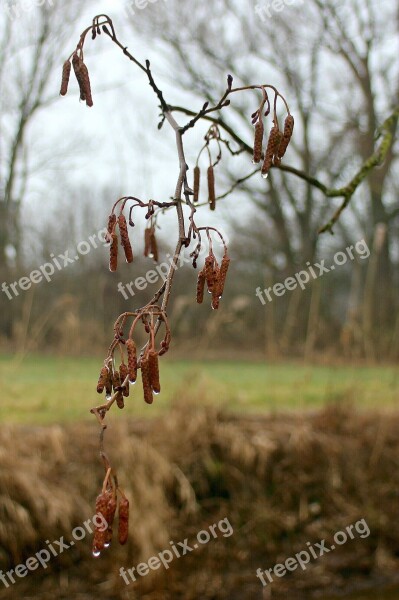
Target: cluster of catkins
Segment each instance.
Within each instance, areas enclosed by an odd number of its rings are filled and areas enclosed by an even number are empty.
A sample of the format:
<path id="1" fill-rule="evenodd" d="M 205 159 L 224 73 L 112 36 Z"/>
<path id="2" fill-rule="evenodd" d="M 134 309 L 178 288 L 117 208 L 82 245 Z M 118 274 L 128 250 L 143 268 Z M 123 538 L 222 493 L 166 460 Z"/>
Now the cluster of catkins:
<path id="1" fill-rule="evenodd" d="M 227 274 L 230 262 L 230 257 L 225 253 L 219 266 L 217 261 L 211 249 L 209 255 L 206 257 L 204 266 L 198 275 L 197 286 L 197 303 L 202 304 L 204 299 L 205 283 L 207 286 L 208 291 L 212 296 L 212 301 L 211 305 L 214 310 L 219 309 L 220 300 L 223 294 Z"/>
<path id="2" fill-rule="evenodd" d="M 273 122 L 275 123 L 270 132 L 265 153 L 261 171 L 263 178 L 267 176 L 272 165 L 278 166 L 286 152 L 292 136 L 294 127 L 294 117 L 289 113 L 285 120 L 284 127 L 284 132 L 280 131 L 277 119 Z M 260 162 L 262 158 L 264 131 L 262 116 L 260 110 L 256 118 L 253 161 L 256 164 Z"/>
<path id="3" fill-rule="evenodd" d="M 129 520 L 129 502 L 122 492 L 115 487 L 109 486 L 106 490 L 99 494 L 96 500 L 96 513 L 102 516 L 108 526 L 103 528 L 103 523 L 96 527 L 93 540 L 93 555 L 97 557 L 101 552 L 105 548 L 109 547 L 112 539 L 113 531 L 113 526 L 116 510 L 118 506 L 118 541 L 122 545 L 126 544 L 128 538 Z M 121 495 L 118 505 L 117 490 Z"/>
<path id="4" fill-rule="evenodd" d="M 116 229 L 118 226 L 121 240 L 121 245 L 124 251 L 125 257 L 127 263 L 132 263 L 134 258 L 132 248 L 129 237 L 127 222 L 125 216 L 121 213 L 118 217 L 113 213 L 108 217 L 107 236 L 107 240 L 110 244 L 110 256 L 109 267 L 111 272 L 116 272 L 118 265 L 118 251 L 119 241 Z M 158 247 L 155 232 L 155 227 L 151 226 L 145 229 L 144 248 L 144 256 L 152 258 L 156 262 L 158 262 Z"/>
<path id="5" fill-rule="evenodd" d="M 211 164 L 208 168 L 207 172 L 208 190 L 208 201 L 210 210 L 214 211 L 216 208 L 216 200 L 215 181 L 214 166 Z M 197 164 L 194 169 L 193 198 L 194 203 L 198 203 L 199 199 L 200 187 L 200 183 L 201 173 L 200 168 Z"/>
<path id="6" fill-rule="evenodd" d="M 77 50 L 72 57 L 72 65 L 70 60 L 65 61 L 62 72 L 62 79 L 60 93 L 63 97 L 67 94 L 71 71 L 71 67 L 73 66 L 74 71 L 79 87 L 81 100 L 86 102 L 86 106 L 92 107 L 93 103 L 91 89 L 89 74 L 87 67 L 84 62 L 82 56 L 81 57 Z"/>

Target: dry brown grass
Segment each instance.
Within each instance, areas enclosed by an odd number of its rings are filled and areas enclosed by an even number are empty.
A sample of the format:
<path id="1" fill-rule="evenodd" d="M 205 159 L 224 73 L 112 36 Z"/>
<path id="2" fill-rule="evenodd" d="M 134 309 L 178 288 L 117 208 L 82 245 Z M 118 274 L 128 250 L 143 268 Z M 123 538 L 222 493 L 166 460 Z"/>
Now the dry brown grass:
<path id="1" fill-rule="evenodd" d="M 89 537 L 53 561 L 47 571 L 36 571 L 0 593 L 1 598 L 88 598 L 163 600 L 262 598 L 262 588 L 254 573 L 258 567 L 269 568 L 306 547 L 306 541 L 331 540 L 334 533 L 364 517 L 371 530 L 370 538 L 353 540 L 313 564 L 305 574 L 296 572 L 274 583 L 272 598 L 309 597 L 314 590 L 345 589 L 377 573 L 390 577 L 399 555 L 398 505 L 399 473 L 399 415 L 358 414 L 350 409 L 330 407 L 319 413 L 305 416 L 279 415 L 270 418 L 236 417 L 206 407 L 199 398 L 194 402 L 180 401 L 166 418 L 144 423 L 111 424 L 106 446 L 131 502 L 130 543 L 123 549 L 115 547 L 98 560 L 91 557 Z M 2 568 L 15 565 L 45 546 L 45 540 L 70 539 L 72 529 L 91 517 L 102 474 L 97 455 L 97 429 L 90 424 L 39 429 L 5 428 L 0 432 L 0 547 Z M 193 539 L 197 532 L 227 516 L 234 529 L 234 536 L 213 541 L 174 563 L 168 571 L 158 571 L 127 588 L 119 576 L 119 566 L 130 568 L 169 546 L 169 540 Z"/>

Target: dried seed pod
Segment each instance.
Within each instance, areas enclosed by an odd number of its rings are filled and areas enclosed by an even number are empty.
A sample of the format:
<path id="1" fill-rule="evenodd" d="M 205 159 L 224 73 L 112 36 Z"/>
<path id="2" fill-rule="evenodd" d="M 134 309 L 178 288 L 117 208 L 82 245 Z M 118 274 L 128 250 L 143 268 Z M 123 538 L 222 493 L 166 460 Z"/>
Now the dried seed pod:
<path id="1" fill-rule="evenodd" d="M 97 391 L 100 395 L 103 392 L 107 382 L 109 373 L 107 367 L 104 366 L 101 370 L 97 386 Z"/>
<path id="2" fill-rule="evenodd" d="M 107 523 L 107 508 L 109 500 L 109 494 L 110 493 L 106 492 L 99 495 L 96 500 L 96 514 L 101 515 Z M 99 527 L 96 527 L 94 534 L 93 545 L 93 553 L 98 554 L 104 549 L 106 537 L 106 531 L 101 531 Z"/>
<path id="3" fill-rule="evenodd" d="M 149 367 L 149 374 L 150 382 L 152 389 L 155 394 L 159 394 L 161 390 L 159 369 L 158 354 L 155 350 L 151 350 L 148 355 Z"/>
<path id="4" fill-rule="evenodd" d="M 122 545 L 126 544 L 128 538 L 129 524 L 129 502 L 126 498 L 122 498 L 119 503 L 119 516 L 118 539 L 120 544 Z"/>
<path id="5" fill-rule="evenodd" d="M 254 164 L 261 162 L 263 142 L 264 132 L 264 127 L 263 122 L 260 117 L 256 124 L 255 129 L 254 145 L 253 160 Z"/>
<path id="6" fill-rule="evenodd" d="M 124 407 L 124 397 L 122 391 L 118 391 L 117 394 L 116 399 L 116 403 L 119 409 L 123 409 Z"/>
<path id="7" fill-rule="evenodd" d="M 279 128 L 275 125 L 271 130 L 269 137 L 266 151 L 264 160 L 261 171 L 263 176 L 266 177 L 273 163 L 273 158 L 278 148 L 280 141 L 280 133 Z"/>
<path id="8" fill-rule="evenodd" d="M 199 272 L 197 282 L 197 291 L 196 300 L 198 304 L 202 304 L 203 303 L 204 295 L 204 291 L 206 279 L 205 270 L 204 268 Z"/>
<path id="9" fill-rule="evenodd" d="M 205 263 L 205 274 L 208 291 L 211 292 L 215 283 L 214 274 L 214 269 L 215 259 L 213 255 L 210 255 L 206 258 Z"/>
<path id="10" fill-rule="evenodd" d="M 141 360 L 141 364 L 142 382 L 143 387 L 144 399 L 147 404 L 153 404 L 153 393 L 150 378 L 149 361 L 148 356 L 144 356 Z"/>
<path id="11" fill-rule="evenodd" d="M 118 258 L 118 238 L 116 234 L 112 232 L 111 236 L 112 242 L 111 240 L 110 253 L 110 257 L 109 268 L 111 272 L 116 272 L 117 270 Z"/>
<path id="12" fill-rule="evenodd" d="M 119 368 L 119 372 L 121 381 L 121 385 L 123 386 L 123 396 L 128 397 L 129 395 L 129 382 L 127 382 L 125 386 L 123 384 L 127 377 L 128 378 L 129 373 L 128 371 L 128 367 L 126 364 L 122 363 Z"/>
<path id="13" fill-rule="evenodd" d="M 218 284 L 218 294 L 220 298 L 223 295 L 226 279 L 229 266 L 230 262 L 230 258 L 226 255 L 224 255 L 221 264 L 219 273 Z"/>
<path id="14" fill-rule="evenodd" d="M 72 66 L 69 60 L 68 60 L 64 62 L 62 73 L 62 79 L 60 91 L 60 95 L 64 96 L 67 94 L 70 77 L 71 70 L 71 66 Z"/>
<path id="15" fill-rule="evenodd" d="M 155 229 L 153 228 L 151 229 L 150 246 L 150 252 L 155 262 L 158 262 L 158 249 L 157 242 L 155 234 Z"/>
<path id="16" fill-rule="evenodd" d="M 151 251 L 151 237 L 152 233 L 151 232 L 151 228 L 146 228 L 145 231 L 145 235 L 144 239 L 145 243 L 144 248 L 144 256 L 147 257 L 148 257 Z"/>
<path id="17" fill-rule="evenodd" d="M 288 115 L 285 120 L 283 137 L 279 145 L 277 155 L 279 159 L 283 158 L 285 154 L 293 134 L 294 126 L 294 118 L 292 115 Z"/>
<path id="18" fill-rule="evenodd" d="M 207 173 L 208 177 L 208 191 L 209 205 L 211 210 L 214 211 L 216 207 L 216 202 L 215 183 L 214 170 L 213 166 L 210 166 Z"/>
<path id="19" fill-rule="evenodd" d="M 200 183 L 200 168 L 199 166 L 195 166 L 194 171 L 194 179 L 193 190 L 194 194 L 193 199 L 194 203 L 198 203 L 199 199 Z"/>
<path id="20" fill-rule="evenodd" d="M 82 59 L 80 58 L 76 52 L 73 57 L 72 62 L 77 81 L 79 86 L 80 92 L 80 99 L 87 102 L 86 103 L 89 107 L 93 106 L 90 81 L 88 70 Z"/>
<path id="21" fill-rule="evenodd" d="M 137 378 L 137 352 L 135 342 L 131 339 L 127 339 L 126 346 L 128 358 L 128 369 L 129 379 L 131 382 L 135 382 Z"/>
<path id="22" fill-rule="evenodd" d="M 129 238 L 127 224 L 125 216 L 122 213 L 118 218 L 118 223 L 121 236 L 121 244 L 124 250 L 126 260 L 127 264 L 133 262 L 133 253 L 131 245 Z"/>

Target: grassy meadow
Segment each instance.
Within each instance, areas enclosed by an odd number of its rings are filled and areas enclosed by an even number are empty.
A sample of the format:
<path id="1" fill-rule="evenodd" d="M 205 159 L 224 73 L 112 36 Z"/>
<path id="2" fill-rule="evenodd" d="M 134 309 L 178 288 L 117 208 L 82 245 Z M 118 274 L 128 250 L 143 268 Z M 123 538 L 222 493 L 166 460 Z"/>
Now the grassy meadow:
<path id="1" fill-rule="evenodd" d="M 152 406 L 144 405 L 139 381 L 133 389 L 133 394 L 127 399 L 124 413 L 144 417 L 156 416 L 166 411 L 174 399 L 182 395 L 187 398 L 192 391 L 197 398 L 199 389 L 204 401 L 236 411 L 259 413 L 268 411 L 317 409 L 330 402 L 349 402 L 360 408 L 393 408 L 399 404 L 399 369 L 387 366 L 312 366 L 292 363 L 270 364 L 263 362 L 174 360 L 168 357 L 161 363 L 161 377 L 162 391 Z M 0 418 L 2 422 L 45 424 L 78 420 L 90 418 L 89 409 L 100 401 L 100 397 L 94 392 L 102 359 L 86 358 L 67 358 L 43 356 L 31 356 L 22 361 L 6 356 L 0 356 L 0 379 L 2 386 L 2 400 L 0 404 Z"/>

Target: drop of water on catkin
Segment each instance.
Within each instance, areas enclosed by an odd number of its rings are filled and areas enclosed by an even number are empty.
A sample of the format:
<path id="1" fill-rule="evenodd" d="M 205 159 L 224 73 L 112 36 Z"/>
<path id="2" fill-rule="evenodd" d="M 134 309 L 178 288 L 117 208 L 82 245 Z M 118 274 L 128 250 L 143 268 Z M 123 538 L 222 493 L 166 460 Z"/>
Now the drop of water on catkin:
<path id="1" fill-rule="evenodd" d="M 262 174 L 262 178 L 267 179 L 268 177 L 268 173 L 264 174 Z"/>
<path id="2" fill-rule="evenodd" d="M 104 547 L 107 548 L 111 545 L 110 544 L 108 541 L 108 543 L 104 543 Z"/>
<path id="3" fill-rule="evenodd" d="M 131 385 L 135 385 L 136 383 L 136 379 L 135 381 L 131 381 L 130 379 L 129 384 Z"/>
<path id="4" fill-rule="evenodd" d="M 106 396 L 106 401 L 109 401 L 110 400 L 112 396 L 108 394 Z"/>
<path id="5" fill-rule="evenodd" d="M 152 253 L 150 253 L 149 256 L 149 258 L 154 258 L 154 254 Z"/>
<path id="6" fill-rule="evenodd" d="M 159 392 L 153 391 L 154 396 L 155 395 L 159 395 L 161 393 Z"/>
<path id="7" fill-rule="evenodd" d="M 98 551 L 93 551 L 93 557 L 97 557 L 96 558 L 100 556 L 101 553 Z"/>

